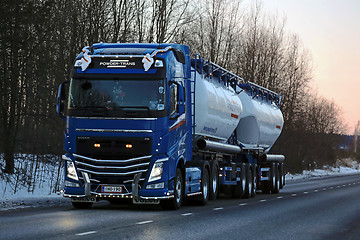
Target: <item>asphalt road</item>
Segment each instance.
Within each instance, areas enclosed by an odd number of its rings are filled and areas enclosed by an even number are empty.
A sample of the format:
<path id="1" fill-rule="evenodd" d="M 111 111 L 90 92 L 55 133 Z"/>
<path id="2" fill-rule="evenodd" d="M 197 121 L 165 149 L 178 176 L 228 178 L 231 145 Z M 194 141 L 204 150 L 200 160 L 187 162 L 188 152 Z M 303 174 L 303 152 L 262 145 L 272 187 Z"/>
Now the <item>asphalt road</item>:
<path id="1" fill-rule="evenodd" d="M 0 239 L 224 239 L 346 239 L 360 239 L 360 175 L 337 177 L 288 183 L 279 194 L 264 195 L 259 192 L 255 198 L 247 199 L 233 199 L 223 196 L 219 200 L 211 201 L 206 207 L 189 205 L 183 206 L 179 211 L 164 211 L 158 206 L 142 206 L 129 204 L 121 205 L 111 205 L 105 201 L 97 203 L 89 210 L 79 210 L 72 208 L 71 204 L 65 207 L 39 208 L 0 212 Z"/>

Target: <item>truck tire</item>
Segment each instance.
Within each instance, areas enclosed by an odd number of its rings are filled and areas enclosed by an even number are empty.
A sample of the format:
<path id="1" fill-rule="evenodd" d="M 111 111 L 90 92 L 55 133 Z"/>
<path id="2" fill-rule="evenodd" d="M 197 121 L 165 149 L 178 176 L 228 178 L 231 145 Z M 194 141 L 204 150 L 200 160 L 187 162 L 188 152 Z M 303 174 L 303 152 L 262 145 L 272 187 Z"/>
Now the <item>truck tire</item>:
<path id="1" fill-rule="evenodd" d="M 275 194 L 279 193 L 279 187 L 280 179 L 279 168 L 277 163 L 274 163 L 274 169 L 275 175 L 274 177 L 275 181 L 273 181 L 273 185 L 272 188 L 271 193 Z"/>
<path id="2" fill-rule="evenodd" d="M 238 184 L 234 186 L 231 186 L 231 194 L 233 198 L 239 198 L 243 197 L 244 193 L 245 193 L 246 183 L 245 165 L 243 163 L 239 163 L 238 165 L 237 163 L 237 168 L 240 168 L 240 175 L 239 173 L 240 181 L 236 183 Z"/>
<path id="3" fill-rule="evenodd" d="M 174 198 L 169 200 L 162 200 L 160 203 L 162 208 L 166 210 L 176 210 L 180 208 L 183 201 L 183 191 L 184 183 L 182 173 L 180 169 L 181 168 L 177 168 L 176 173 L 174 180 Z"/>
<path id="4" fill-rule="evenodd" d="M 279 189 L 282 189 L 285 184 L 284 172 L 283 168 L 284 170 L 284 165 L 285 164 L 281 163 L 279 165 L 279 169 L 280 175 L 279 173 L 280 177 L 280 182 Z"/>
<path id="5" fill-rule="evenodd" d="M 218 197 L 219 191 L 219 166 L 217 161 L 215 160 L 210 162 L 211 173 L 210 178 L 210 191 L 209 198 L 210 200 L 214 200 Z"/>
<path id="6" fill-rule="evenodd" d="M 275 167 L 275 163 L 271 163 L 271 164 L 268 176 L 269 176 L 269 180 L 262 182 L 262 191 L 264 194 L 268 194 L 272 192 L 273 191 L 273 187 L 276 183 L 275 175 L 276 175 Z"/>
<path id="7" fill-rule="evenodd" d="M 251 171 L 252 175 L 252 182 L 251 197 L 255 197 L 256 196 L 257 186 L 257 166 L 258 165 L 254 164 L 253 163 Z"/>
<path id="8" fill-rule="evenodd" d="M 246 164 L 245 166 L 246 172 L 245 170 L 246 176 L 246 185 L 245 189 L 244 198 L 250 198 L 251 196 L 251 192 L 253 188 L 252 179 L 252 173 L 251 168 L 249 164 Z"/>
<path id="9" fill-rule="evenodd" d="M 201 181 L 201 192 L 202 192 L 201 196 L 200 196 L 198 201 L 201 206 L 205 206 L 207 203 L 209 199 L 210 181 L 208 168 L 204 167 L 206 168 L 203 168 L 202 176 Z"/>
<path id="10" fill-rule="evenodd" d="M 93 203 L 91 202 L 72 202 L 73 207 L 79 209 L 88 209 L 92 207 Z"/>

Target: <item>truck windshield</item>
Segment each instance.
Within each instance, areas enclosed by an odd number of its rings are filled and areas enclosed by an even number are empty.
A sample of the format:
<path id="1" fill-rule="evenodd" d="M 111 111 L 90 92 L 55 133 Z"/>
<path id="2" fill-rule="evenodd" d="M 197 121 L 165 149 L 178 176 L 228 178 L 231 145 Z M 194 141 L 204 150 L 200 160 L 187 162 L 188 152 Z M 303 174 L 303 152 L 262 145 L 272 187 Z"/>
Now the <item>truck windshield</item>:
<path id="1" fill-rule="evenodd" d="M 94 109 L 99 108 L 114 109 L 137 110 L 143 110 L 160 111 L 165 109 L 165 90 L 164 79 L 158 80 L 96 80 L 76 79 L 72 79 L 70 84 L 69 105 L 69 109 Z"/>

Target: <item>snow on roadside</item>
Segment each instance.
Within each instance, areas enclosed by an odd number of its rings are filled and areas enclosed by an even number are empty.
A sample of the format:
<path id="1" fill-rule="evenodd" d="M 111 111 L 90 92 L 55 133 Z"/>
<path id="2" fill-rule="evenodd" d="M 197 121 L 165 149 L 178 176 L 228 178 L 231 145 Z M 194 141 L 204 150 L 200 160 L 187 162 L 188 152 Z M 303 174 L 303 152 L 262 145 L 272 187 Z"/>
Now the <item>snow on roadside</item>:
<path id="1" fill-rule="evenodd" d="M 63 179 L 63 168 L 57 156 L 45 155 L 40 156 L 25 154 L 20 154 L 15 157 L 15 174 L 5 174 L 0 172 L 0 211 L 31 207 L 50 206 L 58 205 L 69 201 L 56 193 L 61 187 Z M 5 167 L 5 162 L 0 154 L 0 169 Z"/>
<path id="2" fill-rule="evenodd" d="M 290 182 L 295 181 L 307 179 L 312 179 L 325 177 L 332 176 L 351 175 L 360 173 L 360 165 L 358 162 L 350 160 L 351 159 L 346 159 L 337 164 L 339 164 L 345 165 L 336 167 L 325 166 L 324 169 L 317 169 L 310 171 L 305 170 L 300 174 L 286 174 L 285 179 Z"/>

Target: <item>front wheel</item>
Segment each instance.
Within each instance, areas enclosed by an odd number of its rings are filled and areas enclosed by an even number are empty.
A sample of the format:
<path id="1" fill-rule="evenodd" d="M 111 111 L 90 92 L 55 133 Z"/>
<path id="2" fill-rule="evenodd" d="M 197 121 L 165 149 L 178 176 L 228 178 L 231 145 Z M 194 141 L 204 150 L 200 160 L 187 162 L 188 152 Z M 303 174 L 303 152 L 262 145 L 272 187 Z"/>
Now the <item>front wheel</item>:
<path id="1" fill-rule="evenodd" d="M 174 180 L 174 198 L 169 200 L 162 200 L 161 203 L 162 208 L 168 210 L 176 210 L 180 208 L 183 200 L 183 179 L 181 171 L 179 168 L 177 168 L 176 173 Z"/>

